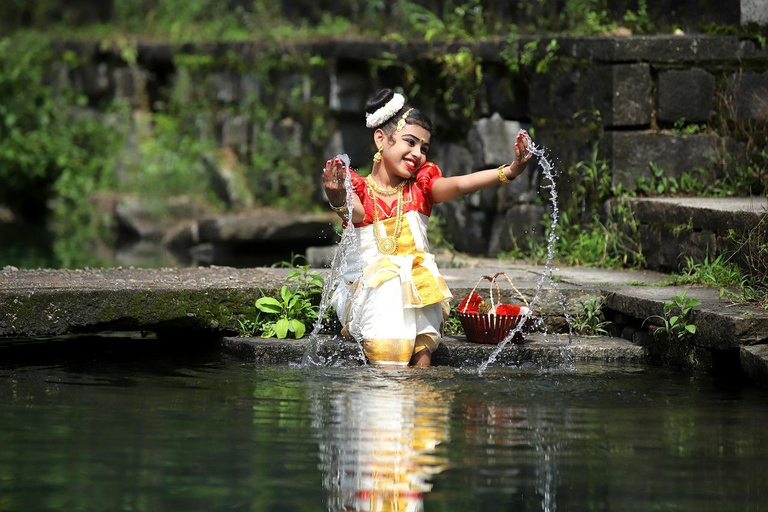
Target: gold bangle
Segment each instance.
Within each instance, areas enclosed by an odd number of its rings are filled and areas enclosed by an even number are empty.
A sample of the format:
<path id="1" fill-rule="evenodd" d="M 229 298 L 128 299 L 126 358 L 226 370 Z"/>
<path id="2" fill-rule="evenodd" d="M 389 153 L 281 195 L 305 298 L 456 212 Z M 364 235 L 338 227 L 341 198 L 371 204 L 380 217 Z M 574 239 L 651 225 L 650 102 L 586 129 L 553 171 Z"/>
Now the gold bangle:
<path id="1" fill-rule="evenodd" d="M 513 178 L 508 178 L 504 172 L 504 168 L 508 164 L 504 164 L 498 167 L 498 177 L 499 181 L 503 183 L 508 183 L 515 179 Z"/>
<path id="2" fill-rule="evenodd" d="M 342 206 L 337 206 L 333 205 L 330 201 L 328 203 L 331 208 L 334 212 L 340 213 L 344 213 L 344 214 L 348 213 L 347 205 L 345 202 Z"/>

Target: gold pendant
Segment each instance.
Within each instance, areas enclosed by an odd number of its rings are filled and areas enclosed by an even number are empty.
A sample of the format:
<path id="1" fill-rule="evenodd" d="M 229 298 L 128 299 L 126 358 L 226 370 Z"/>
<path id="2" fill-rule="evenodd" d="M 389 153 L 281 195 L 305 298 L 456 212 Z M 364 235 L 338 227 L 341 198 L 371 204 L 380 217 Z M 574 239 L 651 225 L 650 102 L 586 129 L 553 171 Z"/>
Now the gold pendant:
<path id="1" fill-rule="evenodd" d="M 378 244 L 379 252 L 383 254 L 394 254 L 397 247 L 397 243 L 395 238 L 391 236 L 387 236 L 379 240 Z"/>

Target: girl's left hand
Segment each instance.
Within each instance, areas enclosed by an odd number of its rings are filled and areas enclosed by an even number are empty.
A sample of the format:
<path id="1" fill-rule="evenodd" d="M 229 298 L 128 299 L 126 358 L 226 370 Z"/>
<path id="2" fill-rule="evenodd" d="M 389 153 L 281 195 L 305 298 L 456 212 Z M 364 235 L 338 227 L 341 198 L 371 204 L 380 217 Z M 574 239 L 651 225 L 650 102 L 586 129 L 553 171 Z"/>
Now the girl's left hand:
<path id="1" fill-rule="evenodd" d="M 528 163 L 533 156 L 529 149 L 528 135 L 527 131 L 523 131 L 517 134 L 516 141 L 514 145 L 515 160 L 510 164 L 511 178 L 517 177 L 519 175 L 524 171 Z"/>

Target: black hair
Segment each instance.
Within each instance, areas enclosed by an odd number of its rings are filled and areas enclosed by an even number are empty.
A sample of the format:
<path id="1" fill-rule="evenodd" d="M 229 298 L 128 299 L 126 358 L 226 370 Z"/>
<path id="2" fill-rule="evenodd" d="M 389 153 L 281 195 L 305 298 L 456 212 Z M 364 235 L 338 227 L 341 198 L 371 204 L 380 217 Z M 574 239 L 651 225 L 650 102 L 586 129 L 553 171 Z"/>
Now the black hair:
<path id="1" fill-rule="evenodd" d="M 412 108 L 406 119 L 406 124 L 419 126 L 431 133 L 433 132 L 433 124 L 430 118 L 420 110 L 407 104 L 405 104 L 400 110 L 391 117 L 379 125 L 373 128 L 374 130 L 381 128 L 390 138 L 394 132 L 397 122 L 405 112 Z M 378 91 L 367 100 L 365 110 L 367 114 L 372 114 L 385 105 L 394 97 L 395 92 L 392 89 L 386 88 Z"/>

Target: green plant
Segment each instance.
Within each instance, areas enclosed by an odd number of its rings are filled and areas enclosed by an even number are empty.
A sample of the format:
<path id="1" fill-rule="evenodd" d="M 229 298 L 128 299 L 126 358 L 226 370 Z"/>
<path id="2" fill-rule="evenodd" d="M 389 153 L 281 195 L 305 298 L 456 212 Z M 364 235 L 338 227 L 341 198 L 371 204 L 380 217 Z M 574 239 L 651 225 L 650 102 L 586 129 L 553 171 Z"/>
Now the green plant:
<path id="1" fill-rule="evenodd" d="M 651 315 L 644 320 L 643 325 L 648 321 L 652 319 L 657 319 L 661 321 L 662 326 L 653 333 L 658 336 L 663 336 L 670 340 L 675 339 L 681 341 L 696 333 L 697 331 L 696 325 L 692 323 L 692 318 L 694 307 L 700 305 L 700 301 L 687 297 L 687 291 L 683 291 L 680 295 L 675 296 L 663 305 L 663 315 Z"/>
<path id="2" fill-rule="evenodd" d="M 653 29 L 653 25 L 649 17 L 647 6 L 647 0 L 638 0 L 638 7 L 637 11 L 627 11 L 624 16 L 624 21 L 633 28 L 635 32 L 642 33 L 650 33 Z"/>
<path id="3" fill-rule="evenodd" d="M 480 60 L 470 48 L 462 47 L 455 53 L 447 53 L 438 57 L 437 61 L 441 68 L 439 76 L 440 83 L 439 92 L 443 102 L 443 106 L 451 117 L 458 118 L 472 119 L 474 115 L 478 97 L 478 92 L 482 83 L 482 69 Z"/>
<path id="4" fill-rule="evenodd" d="M 311 265 L 307 264 L 300 265 L 297 263 L 301 258 L 306 262 L 306 257 L 302 255 L 297 255 L 293 254 L 290 261 L 284 261 L 272 266 L 277 267 L 290 268 L 292 269 L 286 277 L 286 282 L 292 281 L 296 283 L 296 289 L 308 297 L 321 297 L 324 285 L 324 279 L 318 271 L 312 269 Z"/>
<path id="5" fill-rule="evenodd" d="M 279 299 L 267 296 L 259 298 L 255 303 L 256 308 L 264 315 L 257 320 L 262 337 L 266 338 L 275 336 L 280 339 L 285 339 L 290 331 L 296 339 L 301 338 L 304 334 L 308 325 L 317 318 L 317 309 L 309 298 L 306 293 L 299 289 L 283 285 L 280 290 Z"/>
<path id="6" fill-rule="evenodd" d="M 706 124 L 686 124 L 685 118 L 681 118 L 674 122 L 673 126 L 672 131 L 678 134 L 687 135 L 691 135 L 702 132 L 706 130 Z"/>
<path id="7" fill-rule="evenodd" d="M 742 281 L 742 274 L 737 264 L 728 261 L 728 258 L 724 254 L 720 254 L 712 261 L 707 255 L 702 263 L 696 263 L 692 257 L 688 256 L 679 276 L 675 276 L 669 280 L 669 284 L 700 284 L 708 286 L 725 288 L 730 287 L 737 287 L 741 285 Z"/>
<path id="8" fill-rule="evenodd" d="M 557 40 L 553 38 L 548 41 L 542 52 L 539 48 L 542 42 L 539 38 L 525 43 L 520 51 L 517 37 L 513 35 L 508 38 L 505 46 L 501 53 L 502 59 L 510 71 L 515 74 L 521 74 L 527 69 L 532 69 L 535 73 L 542 74 L 546 73 L 558 60 L 557 53 L 559 49 L 559 44 Z"/>
<path id="9" fill-rule="evenodd" d="M 664 169 L 659 166 L 654 162 L 650 160 L 649 165 L 651 173 L 651 178 L 649 183 L 642 177 L 638 178 L 638 190 L 647 195 L 659 195 L 676 194 L 680 188 L 677 179 L 672 176 L 666 176 Z"/>
<path id="10" fill-rule="evenodd" d="M 457 4 L 453 0 L 449 0 L 443 3 L 442 13 L 438 14 L 414 1 L 401 1 L 397 2 L 397 12 L 409 31 L 418 34 L 428 42 L 435 40 L 461 40 L 470 41 L 484 36 L 488 34 L 481 0 L 470 0 Z"/>
<path id="11" fill-rule="evenodd" d="M 594 297 L 583 303 L 583 309 L 571 317 L 571 325 L 575 334 L 585 336 L 596 336 L 607 335 L 606 327 L 608 324 L 603 313 L 604 299 L 602 296 Z"/>
<path id="12" fill-rule="evenodd" d="M 451 306 L 450 314 L 444 325 L 444 334 L 449 335 L 460 335 L 464 333 L 462 325 L 460 320 L 457 314 L 455 306 Z"/>

